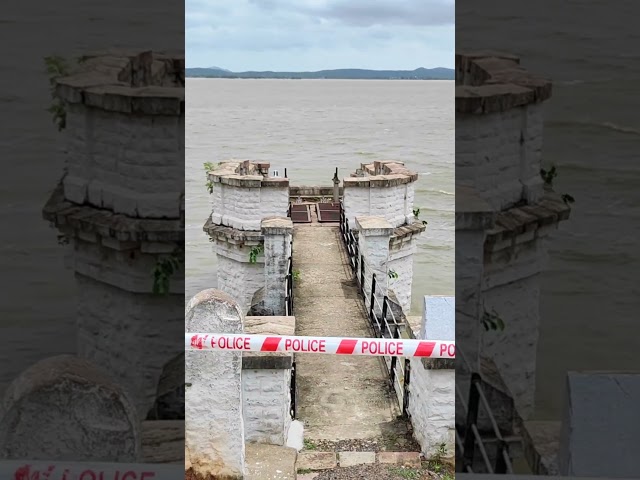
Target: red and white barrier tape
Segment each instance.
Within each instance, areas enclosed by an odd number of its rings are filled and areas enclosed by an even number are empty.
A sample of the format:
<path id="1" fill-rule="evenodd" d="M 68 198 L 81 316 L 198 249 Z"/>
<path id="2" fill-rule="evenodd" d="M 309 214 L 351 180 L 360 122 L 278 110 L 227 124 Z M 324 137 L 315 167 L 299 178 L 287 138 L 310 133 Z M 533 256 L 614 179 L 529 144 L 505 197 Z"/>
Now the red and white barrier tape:
<path id="1" fill-rule="evenodd" d="M 280 336 L 237 334 L 185 333 L 185 350 L 196 350 L 239 351 L 264 352 L 312 353 L 343 355 L 388 356 L 443 358 L 455 358 L 455 342 L 449 341 L 437 341 L 406 339 L 354 338 L 293 336 Z"/>
<path id="2" fill-rule="evenodd" d="M 34 461 L 0 460 L 0 479 L 23 480 L 43 479 L 52 480 L 174 480 L 184 475 L 184 465 L 146 464 L 129 464 L 90 462 L 40 461 Z"/>

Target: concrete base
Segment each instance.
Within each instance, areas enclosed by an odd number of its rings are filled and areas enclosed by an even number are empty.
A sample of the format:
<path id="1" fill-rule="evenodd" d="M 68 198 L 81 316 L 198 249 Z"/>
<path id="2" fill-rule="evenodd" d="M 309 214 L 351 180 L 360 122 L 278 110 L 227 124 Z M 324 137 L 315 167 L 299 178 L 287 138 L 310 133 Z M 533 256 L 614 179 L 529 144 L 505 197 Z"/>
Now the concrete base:
<path id="1" fill-rule="evenodd" d="M 251 443 L 246 443 L 245 450 L 246 480 L 262 480 L 266 479 L 277 480 L 296 480 L 296 466 L 297 452 L 293 448 L 263 444 Z"/>

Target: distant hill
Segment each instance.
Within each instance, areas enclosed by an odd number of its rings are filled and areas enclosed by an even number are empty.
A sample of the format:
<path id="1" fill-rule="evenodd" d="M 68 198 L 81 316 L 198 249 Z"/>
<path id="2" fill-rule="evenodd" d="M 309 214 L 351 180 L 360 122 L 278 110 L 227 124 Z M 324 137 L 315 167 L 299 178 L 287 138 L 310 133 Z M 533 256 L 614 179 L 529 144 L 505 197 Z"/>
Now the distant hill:
<path id="1" fill-rule="evenodd" d="M 455 76 L 455 70 L 447 68 L 418 68 L 414 70 L 383 70 L 349 69 L 324 70 L 313 72 L 284 72 L 262 71 L 233 72 L 217 67 L 207 68 L 185 68 L 185 77 L 216 78 L 241 78 L 290 79 L 383 79 L 446 80 L 453 80 Z"/>

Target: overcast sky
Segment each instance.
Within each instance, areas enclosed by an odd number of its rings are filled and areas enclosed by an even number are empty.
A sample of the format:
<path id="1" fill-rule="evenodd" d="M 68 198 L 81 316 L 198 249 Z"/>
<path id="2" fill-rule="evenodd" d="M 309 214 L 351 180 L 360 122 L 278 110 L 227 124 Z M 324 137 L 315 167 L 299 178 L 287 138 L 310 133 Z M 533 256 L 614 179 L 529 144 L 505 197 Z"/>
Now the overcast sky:
<path id="1" fill-rule="evenodd" d="M 455 24 L 454 0 L 186 0 L 186 67 L 203 67 L 216 66 L 234 71 L 259 70 L 290 71 L 311 71 L 336 68 L 398 69 L 411 70 L 420 67 L 454 67 Z"/>

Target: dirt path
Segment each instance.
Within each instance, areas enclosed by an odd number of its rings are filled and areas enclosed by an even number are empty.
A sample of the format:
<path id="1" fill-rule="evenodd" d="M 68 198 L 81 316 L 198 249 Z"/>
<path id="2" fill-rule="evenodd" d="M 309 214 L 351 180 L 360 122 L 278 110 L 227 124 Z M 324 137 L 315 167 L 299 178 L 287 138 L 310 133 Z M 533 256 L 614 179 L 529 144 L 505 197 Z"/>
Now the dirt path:
<path id="1" fill-rule="evenodd" d="M 315 354 L 298 354 L 296 358 L 298 386 L 298 418 L 305 423 L 305 439 L 337 441 L 355 439 L 368 439 L 382 442 L 406 435 L 406 423 L 396 420 L 400 410 L 389 392 L 388 381 L 380 359 L 373 357 L 343 356 Z M 296 317 L 296 334 L 310 336 L 340 336 L 371 337 L 363 306 L 350 270 L 338 227 L 314 225 L 296 225 L 294 230 L 293 257 L 294 270 L 299 272 L 294 294 L 294 313 Z"/>

